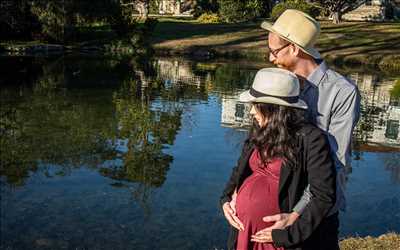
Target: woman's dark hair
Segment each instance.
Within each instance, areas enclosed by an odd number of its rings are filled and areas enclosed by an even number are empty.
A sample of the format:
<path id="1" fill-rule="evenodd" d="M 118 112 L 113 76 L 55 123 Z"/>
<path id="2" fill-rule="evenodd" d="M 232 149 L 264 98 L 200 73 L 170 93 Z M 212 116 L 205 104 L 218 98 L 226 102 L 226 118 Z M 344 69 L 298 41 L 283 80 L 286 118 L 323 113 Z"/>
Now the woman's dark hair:
<path id="1" fill-rule="evenodd" d="M 263 163 L 266 163 L 277 157 L 283 158 L 284 161 L 294 161 L 296 156 L 295 149 L 297 143 L 295 134 L 296 132 L 304 121 L 304 111 L 296 108 L 272 104 L 258 103 L 253 103 L 257 112 L 261 114 L 265 120 L 267 118 L 267 123 L 264 127 L 260 127 L 257 121 L 253 118 L 253 125 L 249 135 L 250 141 L 254 143 L 260 154 L 261 159 Z"/>

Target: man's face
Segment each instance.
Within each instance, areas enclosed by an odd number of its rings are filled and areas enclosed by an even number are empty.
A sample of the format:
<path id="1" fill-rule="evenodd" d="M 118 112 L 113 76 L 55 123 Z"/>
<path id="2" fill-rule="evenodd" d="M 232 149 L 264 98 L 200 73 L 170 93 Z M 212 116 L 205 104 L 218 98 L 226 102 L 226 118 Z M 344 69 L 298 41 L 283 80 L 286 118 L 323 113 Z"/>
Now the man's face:
<path id="1" fill-rule="evenodd" d="M 293 58 L 292 60 L 293 55 L 291 55 L 290 50 L 291 45 L 286 41 L 282 39 L 277 35 L 271 32 L 270 32 L 268 36 L 268 45 L 270 50 L 269 55 L 269 61 L 278 67 L 290 70 L 293 63 Z"/>

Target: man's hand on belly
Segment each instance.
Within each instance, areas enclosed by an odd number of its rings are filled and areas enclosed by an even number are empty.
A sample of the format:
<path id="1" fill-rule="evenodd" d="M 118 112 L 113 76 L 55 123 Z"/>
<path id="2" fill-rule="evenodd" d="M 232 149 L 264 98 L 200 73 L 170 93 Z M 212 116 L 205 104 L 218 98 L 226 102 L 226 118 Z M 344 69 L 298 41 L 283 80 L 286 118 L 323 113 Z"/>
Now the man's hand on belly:
<path id="1" fill-rule="evenodd" d="M 275 229 L 283 229 L 291 225 L 296 221 L 299 216 L 299 214 L 295 212 L 291 212 L 293 213 L 283 213 L 270 216 L 263 217 L 263 221 L 268 222 L 276 222 L 271 226 L 266 228 L 259 231 L 254 235 L 252 235 L 252 237 L 251 241 L 262 243 L 271 242 L 273 242 L 272 235 L 272 230 Z"/>

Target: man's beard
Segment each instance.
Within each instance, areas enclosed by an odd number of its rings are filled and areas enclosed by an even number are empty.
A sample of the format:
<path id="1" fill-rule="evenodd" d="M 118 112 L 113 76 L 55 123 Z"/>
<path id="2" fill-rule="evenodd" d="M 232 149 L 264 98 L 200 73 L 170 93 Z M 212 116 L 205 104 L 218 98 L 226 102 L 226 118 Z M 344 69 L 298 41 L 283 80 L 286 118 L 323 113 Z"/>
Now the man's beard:
<path id="1" fill-rule="evenodd" d="M 291 67 L 288 66 L 290 65 L 278 63 L 273 63 L 276 67 L 284 69 L 291 71 Z"/>

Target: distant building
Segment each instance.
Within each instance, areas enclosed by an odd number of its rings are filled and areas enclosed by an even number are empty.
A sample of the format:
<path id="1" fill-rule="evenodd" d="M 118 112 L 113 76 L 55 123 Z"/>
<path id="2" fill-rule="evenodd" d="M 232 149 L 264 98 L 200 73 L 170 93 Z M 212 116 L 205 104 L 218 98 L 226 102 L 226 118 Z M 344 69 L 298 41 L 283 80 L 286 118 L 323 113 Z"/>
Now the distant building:
<path id="1" fill-rule="evenodd" d="M 169 60 L 158 59 L 156 64 L 157 64 L 158 77 L 162 79 L 168 83 L 172 85 L 174 84 L 183 83 L 196 86 L 199 89 L 205 81 L 208 76 L 202 77 L 194 74 L 190 64 L 184 61 L 178 60 L 173 60 L 167 59 Z"/>
<path id="2" fill-rule="evenodd" d="M 232 96 L 221 96 L 222 101 L 221 120 L 221 125 L 225 127 L 242 128 L 251 125 L 251 119 L 249 114 L 250 112 L 250 106 L 240 102 L 237 94 Z"/>
<path id="3" fill-rule="evenodd" d="M 195 3 L 193 0 L 160 0 L 159 3 L 159 13 L 157 14 L 166 15 L 164 14 L 171 15 L 191 15 L 194 9 Z"/>
<path id="4" fill-rule="evenodd" d="M 400 145 L 400 105 L 399 100 L 391 97 L 390 92 L 394 84 L 394 81 L 386 81 L 382 82 L 377 76 L 356 73 L 349 76 L 357 85 L 361 94 L 362 115 L 355 132 L 356 140 L 363 144 L 374 145 L 378 147 L 386 146 L 389 147 L 396 147 Z"/>

